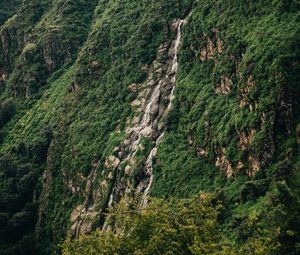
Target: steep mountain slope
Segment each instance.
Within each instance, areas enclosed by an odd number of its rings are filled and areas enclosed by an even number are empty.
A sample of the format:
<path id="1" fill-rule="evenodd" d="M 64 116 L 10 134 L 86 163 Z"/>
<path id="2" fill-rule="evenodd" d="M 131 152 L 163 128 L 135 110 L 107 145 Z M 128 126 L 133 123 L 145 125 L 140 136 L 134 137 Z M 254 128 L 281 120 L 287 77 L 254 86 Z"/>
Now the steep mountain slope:
<path id="1" fill-rule="evenodd" d="M 58 244 L 68 236 L 77 237 L 81 233 L 89 233 L 97 227 L 108 227 L 105 213 L 123 197 L 136 199 L 141 206 L 146 206 L 148 195 L 163 198 L 188 198 L 202 191 L 214 193 L 226 206 L 220 218 L 221 225 L 231 241 L 238 245 L 252 236 L 256 227 L 278 229 L 281 245 L 276 254 L 296 254 L 299 243 L 299 139 L 299 93 L 299 41 L 299 3 L 295 0 L 252 1 L 190 0 L 149 1 L 89 0 L 27 0 L 13 5 L 1 3 L 0 56 L 0 129 L 0 254 L 59 254 Z"/>

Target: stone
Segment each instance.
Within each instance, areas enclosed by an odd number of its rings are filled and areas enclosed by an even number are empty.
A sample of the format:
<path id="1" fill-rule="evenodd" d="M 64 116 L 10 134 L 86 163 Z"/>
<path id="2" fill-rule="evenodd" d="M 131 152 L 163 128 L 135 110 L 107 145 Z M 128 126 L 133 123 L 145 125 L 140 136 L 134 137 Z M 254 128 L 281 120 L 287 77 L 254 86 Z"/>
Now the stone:
<path id="1" fill-rule="evenodd" d="M 257 131 L 253 129 L 249 132 L 238 132 L 239 142 L 238 140 L 238 145 L 237 145 L 240 150 L 244 151 L 248 150 L 252 143 L 255 137 L 256 132 Z"/>
<path id="2" fill-rule="evenodd" d="M 139 99 L 135 99 L 135 100 L 131 102 L 131 106 L 133 107 L 137 107 L 141 106 L 141 101 Z"/>
<path id="3" fill-rule="evenodd" d="M 255 175 L 260 169 L 260 162 L 255 158 L 251 155 L 248 158 L 249 164 L 250 162 L 250 167 L 247 172 L 247 174 L 251 177 Z"/>
<path id="4" fill-rule="evenodd" d="M 130 91 L 136 93 L 137 91 L 138 85 L 135 83 L 133 83 L 129 85 L 128 88 Z"/>
<path id="5" fill-rule="evenodd" d="M 224 171 L 226 175 L 228 178 L 232 176 L 233 176 L 233 169 L 231 163 L 227 160 L 226 155 L 225 157 L 226 152 L 225 148 L 220 148 L 222 149 L 218 151 L 219 157 L 218 155 L 215 162 L 215 166 L 219 168 Z"/>
<path id="6" fill-rule="evenodd" d="M 109 172 L 108 177 L 107 178 L 111 180 L 113 179 L 113 172 Z"/>
<path id="7" fill-rule="evenodd" d="M 244 163 L 242 161 L 238 161 L 238 163 L 236 169 L 239 171 L 243 169 L 244 167 Z"/>
<path id="8" fill-rule="evenodd" d="M 117 168 L 120 162 L 120 160 L 116 157 L 112 155 L 110 156 L 109 156 L 107 160 L 105 162 L 105 167 L 109 169 L 113 169 Z"/>
<path id="9" fill-rule="evenodd" d="M 153 133 L 153 129 L 151 127 L 147 126 L 141 131 L 141 132 L 143 136 L 148 137 L 150 137 L 152 134 Z"/>
<path id="10" fill-rule="evenodd" d="M 124 170 L 125 174 L 128 175 L 131 173 L 132 169 L 129 165 L 127 165 Z"/>
<path id="11" fill-rule="evenodd" d="M 221 83 L 217 85 L 217 87 L 215 89 L 215 93 L 219 95 L 222 94 L 229 94 L 231 91 L 233 84 L 232 80 L 228 77 L 223 75 L 222 77 L 221 75 Z"/>
<path id="12" fill-rule="evenodd" d="M 198 148 L 197 151 L 197 155 L 200 156 L 205 156 L 205 158 L 208 154 L 208 153 L 205 149 L 201 148 Z"/>
<path id="13" fill-rule="evenodd" d="M 247 81 L 246 86 L 240 89 L 240 93 L 241 97 L 240 102 L 240 107 L 245 107 L 243 106 L 249 105 L 250 111 L 253 111 L 253 107 L 254 108 L 249 102 L 248 95 L 250 92 L 255 86 L 253 75 L 249 75 L 247 78 Z"/>

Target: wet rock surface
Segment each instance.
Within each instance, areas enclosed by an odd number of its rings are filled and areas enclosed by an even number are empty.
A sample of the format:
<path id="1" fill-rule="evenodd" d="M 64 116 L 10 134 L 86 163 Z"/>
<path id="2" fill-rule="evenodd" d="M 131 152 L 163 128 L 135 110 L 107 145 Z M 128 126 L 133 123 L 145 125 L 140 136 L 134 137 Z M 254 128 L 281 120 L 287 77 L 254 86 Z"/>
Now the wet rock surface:
<path id="1" fill-rule="evenodd" d="M 178 52 L 181 43 L 183 20 L 175 20 L 172 27 L 176 35 L 174 40 L 160 46 L 157 52 L 157 57 L 152 66 L 147 68 L 148 77 L 146 81 L 141 84 L 130 84 L 127 89 L 137 94 L 136 98 L 132 101 L 131 106 L 135 114 L 132 119 L 128 120 L 128 126 L 126 129 L 126 137 L 122 143 L 114 149 L 114 155 L 108 156 L 105 162 L 105 168 L 110 170 L 105 173 L 107 179 L 111 181 L 110 187 L 104 186 L 105 193 L 109 198 L 106 205 L 108 208 L 119 202 L 122 197 L 136 197 L 140 202 L 140 204 L 143 208 L 147 203 L 148 197 L 153 180 L 153 159 L 157 153 L 157 147 L 163 138 L 166 125 L 166 119 L 171 108 L 176 82 L 176 77 L 178 70 Z M 96 224 L 100 217 L 101 209 L 96 208 L 97 198 L 93 197 L 92 202 L 88 208 L 87 204 L 87 200 L 82 206 L 76 207 L 71 216 L 72 227 L 71 235 L 78 236 L 80 232 L 87 233 L 92 229 L 91 225 Z M 138 170 L 138 160 L 137 154 L 145 149 L 143 143 L 146 139 L 152 146 L 146 156 L 146 160 Z M 102 226 L 109 229 L 109 223 L 105 219 Z M 91 192 L 86 192 L 92 195 Z"/>

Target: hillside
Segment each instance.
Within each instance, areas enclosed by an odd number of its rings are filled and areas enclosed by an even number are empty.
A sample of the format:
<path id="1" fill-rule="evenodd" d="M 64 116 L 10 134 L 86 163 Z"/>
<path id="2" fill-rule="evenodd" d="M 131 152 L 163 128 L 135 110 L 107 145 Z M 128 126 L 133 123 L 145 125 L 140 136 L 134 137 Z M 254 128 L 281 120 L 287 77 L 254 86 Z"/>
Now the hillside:
<path id="1" fill-rule="evenodd" d="M 101 248 L 101 230 L 113 229 L 111 235 L 118 233 L 118 228 L 131 232 L 117 216 L 106 214 L 127 210 L 122 201 L 134 201 L 134 218 L 129 220 L 131 226 L 137 226 L 140 219 L 145 230 L 150 229 L 138 212 L 149 207 L 149 215 L 162 215 L 151 221 L 154 226 L 166 226 L 165 238 L 175 229 L 183 236 L 194 235 L 186 231 L 185 224 L 197 222 L 194 213 L 214 224 L 200 231 L 213 244 L 226 241 L 232 249 L 240 249 L 249 254 L 300 254 L 300 219 L 299 214 L 300 156 L 299 152 L 300 136 L 300 67 L 299 63 L 300 51 L 299 0 L 293 0 L 226 0 L 164 0 L 160 1 L 106 0 L 37 0 L 9 1 L 1 0 L 0 5 L 0 246 L 0 255 L 39 254 L 60 254 L 62 241 L 65 254 L 77 254 L 68 251 L 80 236 L 87 233 Z M 137 247 L 144 241 L 139 250 L 113 251 L 119 254 L 240 254 L 225 249 L 223 253 L 213 253 L 214 246 L 191 245 L 186 252 L 181 246 L 173 251 L 146 250 L 150 233 L 140 236 L 141 232 L 132 230 L 137 239 L 117 239 L 121 247 L 128 242 Z M 177 209 L 176 217 L 186 219 L 185 223 L 171 228 L 172 202 Z M 183 213 L 185 203 L 191 203 L 191 215 Z M 198 194 L 203 198 L 199 208 L 193 203 Z M 87 249 L 78 254 L 88 253 L 90 242 L 89 238 L 85 245 Z M 108 248 L 108 252 L 94 254 L 115 254 Z M 259 247 L 251 248 L 256 239 Z M 164 208 L 160 203 L 171 206 Z"/>

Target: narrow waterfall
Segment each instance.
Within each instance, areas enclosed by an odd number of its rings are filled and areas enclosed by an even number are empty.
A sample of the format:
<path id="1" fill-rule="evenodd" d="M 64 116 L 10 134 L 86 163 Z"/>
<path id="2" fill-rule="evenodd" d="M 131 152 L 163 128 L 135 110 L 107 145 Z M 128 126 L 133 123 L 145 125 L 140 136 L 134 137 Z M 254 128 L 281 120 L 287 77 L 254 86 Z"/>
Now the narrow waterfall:
<path id="1" fill-rule="evenodd" d="M 127 126 L 125 130 L 125 139 L 118 146 L 114 148 L 113 153 L 107 156 L 101 176 L 102 176 L 101 189 L 96 193 L 91 189 L 91 185 L 95 182 L 94 178 L 94 174 L 91 174 L 90 179 L 87 183 L 86 188 L 86 201 L 73 210 L 72 215 L 72 230 L 77 237 L 80 232 L 86 233 L 93 228 L 93 224 L 98 224 L 104 229 L 108 229 L 114 226 L 110 222 L 110 217 L 105 214 L 107 209 L 111 208 L 123 198 L 127 199 L 132 197 L 140 201 L 140 207 L 143 208 L 147 205 L 150 190 L 154 180 L 153 167 L 153 160 L 157 153 L 158 147 L 164 136 L 166 128 L 166 121 L 172 105 L 176 83 L 176 77 L 178 70 L 178 53 L 181 42 L 182 32 L 182 27 L 185 23 L 185 20 L 176 20 L 172 23 L 171 27 L 176 34 L 174 40 L 164 43 L 158 48 L 157 57 L 151 66 L 146 66 L 147 78 L 145 82 L 138 84 L 129 84 L 127 89 L 132 90 L 136 97 L 131 104 L 134 115 L 132 119 L 128 119 Z M 150 152 L 146 152 L 144 146 L 145 141 L 152 146 Z M 142 166 L 138 158 L 141 154 L 144 156 Z M 95 164 L 95 171 L 99 163 Z M 99 219 L 98 223 L 94 220 Z"/>
<path id="2" fill-rule="evenodd" d="M 145 167 L 146 171 L 146 173 L 149 177 L 148 185 L 144 191 L 141 203 L 141 206 L 144 207 L 147 205 L 148 198 L 150 190 L 151 187 L 154 179 L 153 170 L 153 157 L 155 157 L 157 153 L 158 146 L 164 135 L 164 129 L 155 142 L 154 148 L 151 151 L 146 161 Z M 172 101 L 174 97 L 174 93 L 176 85 L 176 77 L 178 70 L 178 51 L 181 41 L 181 31 L 184 20 L 180 20 L 178 23 L 176 41 L 175 39 L 174 48 L 174 57 L 173 57 L 171 73 L 173 76 L 171 79 L 172 84 L 172 88 L 171 93 L 169 97 L 169 103 L 166 111 L 168 112 L 172 106 Z"/>
<path id="3" fill-rule="evenodd" d="M 147 205 L 149 193 L 154 179 L 153 168 L 153 157 L 155 157 L 157 153 L 158 146 L 160 142 L 164 135 L 164 131 L 158 138 L 156 141 L 155 146 L 151 151 L 146 161 L 145 165 L 146 173 L 149 177 L 148 185 L 147 186 L 143 194 L 141 202 L 141 206 L 144 207 Z"/>
<path id="4" fill-rule="evenodd" d="M 185 20 L 175 20 L 172 25 L 177 33 L 175 39 L 170 43 L 163 44 L 158 50 L 158 59 L 161 59 L 161 62 L 155 61 L 146 81 L 142 84 L 138 85 L 145 89 L 139 94 L 137 98 L 142 98 L 138 103 L 139 107 L 134 118 L 133 123 L 126 130 L 126 140 L 116 148 L 114 155 L 119 155 L 108 157 L 106 165 L 116 165 L 113 163 L 118 162 L 113 170 L 116 173 L 121 170 L 120 165 L 125 165 L 125 176 L 121 177 L 117 177 L 113 180 L 112 187 L 108 201 L 107 207 L 111 207 L 123 197 L 127 197 L 129 193 L 141 201 L 140 207 L 144 207 L 147 205 L 149 193 L 154 179 L 153 172 L 153 158 L 156 156 L 159 144 L 164 136 L 166 126 L 165 121 L 172 106 L 176 82 L 176 77 L 178 70 L 178 53 L 181 40 L 181 30 Z M 136 154 L 142 146 L 141 142 L 143 137 L 152 141 L 153 147 L 146 159 L 143 173 L 144 175 L 135 186 L 132 184 L 131 173 L 135 166 Z M 109 224 L 106 220 L 102 228 L 109 228 Z M 109 162 L 109 160 L 114 160 L 114 162 Z M 164 102 L 168 102 L 166 105 Z"/>

